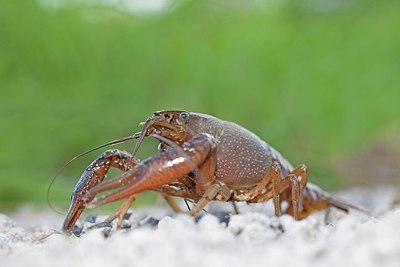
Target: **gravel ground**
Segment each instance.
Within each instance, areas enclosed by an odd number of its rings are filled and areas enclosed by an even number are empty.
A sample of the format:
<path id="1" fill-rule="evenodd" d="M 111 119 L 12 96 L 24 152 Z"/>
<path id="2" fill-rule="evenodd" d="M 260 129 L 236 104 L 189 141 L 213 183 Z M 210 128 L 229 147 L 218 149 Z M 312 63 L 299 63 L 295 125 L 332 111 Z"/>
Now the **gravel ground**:
<path id="1" fill-rule="evenodd" d="M 204 266 L 305 266 L 309 267 L 316 266 L 400 266 L 400 207 L 390 207 L 395 192 L 389 188 L 369 189 L 358 188 L 337 194 L 344 198 L 372 209 L 377 216 L 373 218 L 354 211 L 348 215 L 332 208 L 327 215 L 324 211 L 297 222 L 287 215 L 276 219 L 272 214 L 272 204 L 256 205 L 239 205 L 241 214 L 229 216 L 227 212 L 230 208 L 223 205 L 215 204 L 209 208 L 209 213 L 204 215 L 195 222 L 189 217 L 185 215 L 172 216 L 167 209 L 147 209 L 133 210 L 131 215 L 125 222 L 126 229 L 115 230 L 115 225 L 105 225 L 98 227 L 97 223 L 103 220 L 105 216 L 88 216 L 82 226 L 84 233 L 80 238 L 56 233 L 44 238 L 48 234 L 59 230 L 63 217 L 48 211 L 38 211 L 31 208 L 23 208 L 15 214 L 8 215 L 0 214 L 0 266 L 97 266 L 183 266 L 187 267 Z"/>

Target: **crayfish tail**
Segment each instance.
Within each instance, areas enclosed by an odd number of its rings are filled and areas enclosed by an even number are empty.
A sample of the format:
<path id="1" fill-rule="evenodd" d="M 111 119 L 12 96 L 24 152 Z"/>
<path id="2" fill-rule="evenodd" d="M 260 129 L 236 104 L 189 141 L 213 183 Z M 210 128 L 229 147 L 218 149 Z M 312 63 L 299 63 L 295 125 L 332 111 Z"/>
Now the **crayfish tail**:
<path id="1" fill-rule="evenodd" d="M 307 214 L 311 214 L 313 212 L 326 209 L 330 206 L 332 206 L 344 211 L 347 213 L 352 209 L 362 212 L 370 216 L 373 216 L 371 211 L 365 208 L 348 202 L 342 199 L 333 196 L 324 191 L 317 186 L 313 184 L 309 183 L 305 189 L 304 194 L 304 208 L 303 213 Z"/>
<path id="2" fill-rule="evenodd" d="M 328 200 L 330 205 L 342 210 L 348 213 L 350 209 L 356 210 L 366 214 L 369 216 L 373 216 L 372 212 L 369 210 L 365 208 L 348 202 L 342 199 L 337 198 L 330 195 L 327 196 L 327 200 Z"/>

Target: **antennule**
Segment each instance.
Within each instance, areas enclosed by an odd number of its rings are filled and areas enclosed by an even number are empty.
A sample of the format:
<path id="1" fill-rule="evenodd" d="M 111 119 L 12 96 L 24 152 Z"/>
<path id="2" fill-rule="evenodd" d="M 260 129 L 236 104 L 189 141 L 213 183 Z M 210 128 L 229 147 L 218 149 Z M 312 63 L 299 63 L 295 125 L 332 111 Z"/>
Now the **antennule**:
<path id="1" fill-rule="evenodd" d="M 132 153 L 132 158 L 134 158 L 146 135 L 147 130 L 149 126 L 149 124 L 152 118 L 149 118 L 143 123 L 143 127 L 141 132 L 140 133 L 138 141 L 136 144 Z"/>

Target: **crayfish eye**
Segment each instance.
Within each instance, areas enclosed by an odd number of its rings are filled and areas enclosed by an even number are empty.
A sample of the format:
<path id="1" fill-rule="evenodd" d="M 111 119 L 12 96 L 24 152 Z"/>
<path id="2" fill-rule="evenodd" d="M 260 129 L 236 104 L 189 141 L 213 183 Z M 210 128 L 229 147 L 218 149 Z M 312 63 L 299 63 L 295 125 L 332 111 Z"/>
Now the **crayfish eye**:
<path id="1" fill-rule="evenodd" d="M 187 121 L 189 118 L 189 113 L 185 112 L 181 112 L 179 116 L 182 121 Z"/>

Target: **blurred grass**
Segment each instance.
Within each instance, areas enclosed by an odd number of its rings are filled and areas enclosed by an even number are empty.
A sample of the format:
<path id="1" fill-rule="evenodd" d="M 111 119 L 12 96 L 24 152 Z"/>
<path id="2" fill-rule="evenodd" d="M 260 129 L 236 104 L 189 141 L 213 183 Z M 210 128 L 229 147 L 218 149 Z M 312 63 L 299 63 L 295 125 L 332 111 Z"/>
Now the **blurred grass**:
<path id="1" fill-rule="evenodd" d="M 400 76 L 400 1 L 335 1 L 339 5 L 327 9 L 317 1 L 302 1 L 240 6 L 237 1 L 192 1 L 180 6 L 175 11 L 155 16 L 134 15 L 102 6 L 74 5 L 58 9 L 48 9 L 38 6 L 35 1 L 0 1 L 0 209 L 11 208 L 24 202 L 44 204 L 47 184 L 61 165 L 77 153 L 109 140 L 125 136 L 139 129 L 138 123 L 146 119 L 153 111 L 165 109 L 180 109 L 208 113 L 224 119 L 234 121 L 253 131 L 280 151 L 294 164 L 305 163 L 310 167 L 312 181 L 327 189 L 338 188 L 340 181 L 330 165 L 330 160 L 359 148 L 370 138 L 385 130 L 387 126 L 399 122 Z M 95 153 L 77 162 L 61 175 L 54 188 L 52 199 L 63 206 L 67 206 L 73 186 L 83 169 L 98 154 Z M 143 158 L 155 153 L 155 143 L 148 140 L 139 155 Z M 125 148 L 131 150 L 134 144 L 127 144 Z"/>

